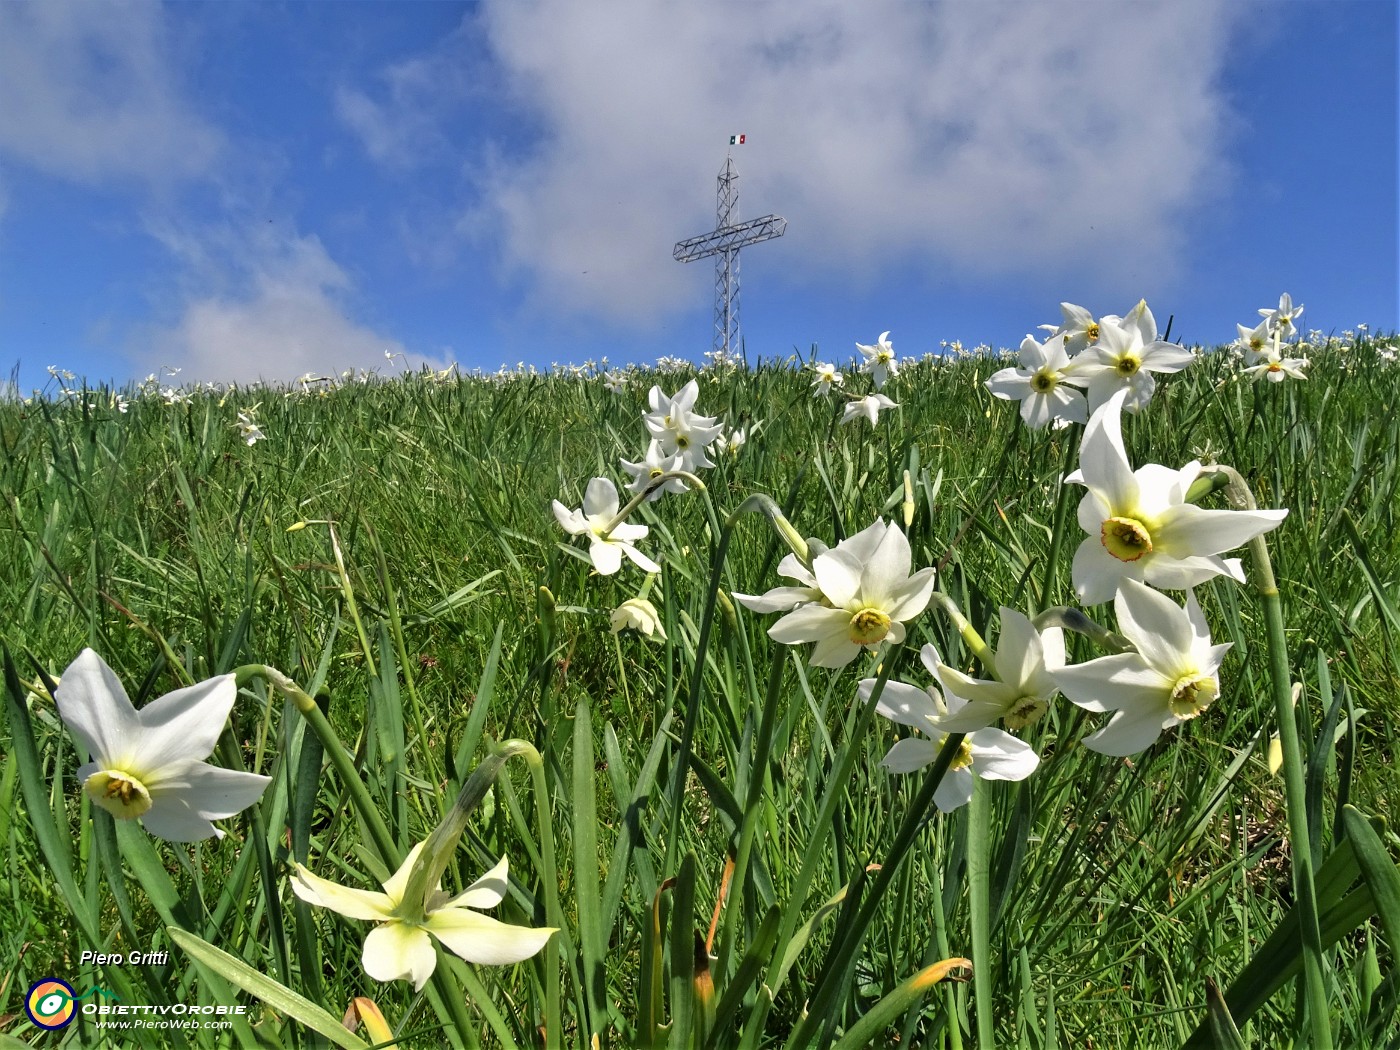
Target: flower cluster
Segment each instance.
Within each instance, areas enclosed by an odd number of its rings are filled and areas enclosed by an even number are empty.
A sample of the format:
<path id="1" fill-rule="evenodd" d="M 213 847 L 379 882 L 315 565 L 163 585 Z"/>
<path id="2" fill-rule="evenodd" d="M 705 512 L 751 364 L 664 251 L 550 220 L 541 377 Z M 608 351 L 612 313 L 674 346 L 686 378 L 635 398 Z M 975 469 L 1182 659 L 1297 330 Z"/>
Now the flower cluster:
<path id="1" fill-rule="evenodd" d="M 985 383 L 993 396 L 1021 402 L 1021 419 L 1032 429 L 1081 423 L 1120 390 L 1125 392 L 1124 408 L 1135 413 L 1147 404 L 1155 389 L 1154 374 L 1178 373 L 1195 359 L 1189 350 L 1159 339 L 1155 319 L 1143 299 L 1126 316 L 1106 315 L 1097 319 L 1080 305 L 1061 303 L 1062 324 L 1041 326 L 1052 334 L 1042 344 L 1028 334 L 1020 347 L 1019 366 L 999 370 Z"/>

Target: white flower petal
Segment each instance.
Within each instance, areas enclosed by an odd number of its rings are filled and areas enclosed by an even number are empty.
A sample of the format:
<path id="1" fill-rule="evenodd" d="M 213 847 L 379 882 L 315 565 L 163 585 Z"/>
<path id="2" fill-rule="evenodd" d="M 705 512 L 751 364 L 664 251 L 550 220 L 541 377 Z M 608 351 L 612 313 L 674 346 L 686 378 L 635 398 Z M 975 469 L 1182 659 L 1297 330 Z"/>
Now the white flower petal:
<path id="1" fill-rule="evenodd" d="M 1287 509 L 1250 511 L 1240 510 L 1215 510 L 1184 503 L 1164 511 L 1152 533 L 1154 545 L 1164 553 L 1180 558 L 1191 556 L 1212 555 L 1235 549 L 1256 536 L 1276 528 L 1288 514 Z"/>
<path id="2" fill-rule="evenodd" d="M 1086 485 L 1097 493 L 1116 512 L 1122 509 L 1136 507 L 1139 493 L 1138 482 L 1129 464 L 1122 438 L 1120 415 L 1126 392 L 1121 390 L 1109 398 L 1104 406 L 1094 413 L 1086 426 L 1080 452 L 1080 471 Z"/>
<path id="3" fill-rule="evenodd" d="M 603 477 L 594 477 L 590 481 L 585 492 L 583 503 L 583 513 L 590 519 L 609 519 L 617 515 L 619 507 L 618 495 L 615 485 L 610 479 Z"/>
<path id="4" fill-rule="evenodd" d="M 851 614 L 843 609 L 833 609 L 814 604 L 799 606 L 771 626 L 768 631 L 769 637 L 782 644 L 798 644 L 815 641 L 833 635 L 843 638 L 847 638 Z"/>
<path id="5" fill-rule="evenodd" d="M 927 691 L 905 683 L 891 680 L 886 683 L 875 708 L 878 714 L 897 723 L 927 732 L 933 720 L 942 714 Z M 864 679 L 859 683 L 857 698 L 862 703 L 868 702 L 877 679 Z"/>
<path id="6" fill-rule="evenodd" d="M 1144 707 L 1132 710 L 1122 710 L 1116 713 L 1106 726 L 1083 739 L 1083 746 L 1093 751 L 1112 756 L 1123 757 L 1143 751 L 1157 740 L 1164 728 L 1162 711 Z M 1168 722 L 1175 724 L 1176 720 L 1167 715 Z"/>
<path id="7" fill-rule="evenodd" d="M 140 739 L 142 730 L 139 718 L 118 678 L 93 650 L 85 648 L 63 673 L 55 694 L 55 703 L 61 719 L 77 739 L 86 756 L 104 766 L 123 765 Z"/>
<path id="8" fill-rule="evenodd" d="M 973 774 L 968 768 L 948 771 L 935 791 L 934 798 L 935 805 L 942 812 L 952 812 L 971 801 L 973 789 Z"/>
<path id="9" fill-rule="evenodd" d="M 293 892 L 301 899 L 314 906 L 323 907 L 349 918 L 376 921 L 386 921 L 392 914 L 394 903 L 386 893 L 346 887 L 317 876 L 303 865 L 296 863 L 290 883 Z"/>
<path id="10" fill-rule="evenodd" d="M 822 596 L 818 589 L 810 587 L 776 587 L 761 595 L 749 595 L 732 593 L 731 597 L 745 607 L 757 613 L 787 612 L 804 603 L 820 600 Z"/>
<path id="11" fill-rule="evenodd" d="M 1134 652 L 1106 656 L 1055 671 L 1054 677 L 1064 695 L 1078 706 L 1099 713 L 1128 708 L 1150 707 L 1164 714 L 1176 678 L 1169 679 Z"/>
<path id="12" fill-rule="evenodd" d="M 880 764 L 893 773 L 904 774 L 916 771 L 932 763 L 937 757 L 938 745 L 928 738 L 915 736 L 902 739 L 893 744 Z"/>
<path id="13" fill-rule="evenodd" d="M 378 981 L 407 980 L 412 982 L 415 992 L 420 991 L 430 978 L 436 967 L 436 954 L 429 936 L 424 929 L 393 920 L 377 927 L 367 935 L 363 946 L 362 963 L 366 973 Z"/>
<path id="14" fill-rule="evenodd" d="M 631 545 L 625 543 L 619 545 L 623 553 L 636 565 L 649 573 L 659 573 L 661 569 L 660 565 Z"/>
<path id="15" fill-rule="evenodd" d="M 1123 580 L 1114 603 L 1121 633 L 1132 641 L 1145 661 L 1164 675 L 1174 679 L 1189 671 L 1195 633 L 1185 610 L 1163 594 L 1135 580 Z"/>
<path id="16" fill-rule="evenodd" d="M 202 761 L 212 753 L 236 699 L 237 690 L 233 674 L 227 674 L 173 691 L 149 703 L 136 713 L 144 731 L 130 760 L 139 768 L 162 766 L 192 760 Z"/>
<path id="17" fill-rule="evenodd" d="M 1039 765 L 1040 759 L 1030 745 L 1010 734 L 993 728 L 985 728 L 971 734 L 968 741 L 972 752 L 972 769 L 975 775 L 987 780 L 1021 781 L 1031 775 Z"/>
<path id="18" fill-rule="evenodd" d="M 622 550 L 620 545 L 601 540 L 595 536 L 592 540 L 589 553 L 593 566 L 600 575 L 608 576 L 614 574 L 621 568 Z"/>
<path id="19" fill-rule="evenodd" d="M 481 909 L 494 907 L 500 903 L 508 889 L 508 860 L 504 855 L 495 866 L 465 889 L 462 893 L 449 900 L 444 906 L 448 908 L 463 907 Z"/>
<path id="20" fill-rule="evenodd" d="M 154 802 L 172 795 L 177 796 L 195 812 L 208 819 L 222 819 L 240 812 L 259 801 L 271 778 L 262 775 L 226 769 L 191 760 L 175 772 L 163 769 L 144 783 Z"/>
<path id="21" fill-rule="evenodd" d="M 151 808 L 139 817 L 142 825 L 150 835 L 172 842 L 193 842 L 211 838 L 223 838 L 224 832 L 213 825 L 208 818 L 199 813 L 184 799 L 177 794 L 157 798 L 153 794 Z"/>
<path id="22" fill-rule="evenodd" d="M 472 963 L 488 965 L 507 965 L 519 962 L 538 953 L 555 930 L 551 928 L 530 928 L 510 925 L 465 908 L 442 908 L 429 913 L 424 926 L 456 955 Z"/>

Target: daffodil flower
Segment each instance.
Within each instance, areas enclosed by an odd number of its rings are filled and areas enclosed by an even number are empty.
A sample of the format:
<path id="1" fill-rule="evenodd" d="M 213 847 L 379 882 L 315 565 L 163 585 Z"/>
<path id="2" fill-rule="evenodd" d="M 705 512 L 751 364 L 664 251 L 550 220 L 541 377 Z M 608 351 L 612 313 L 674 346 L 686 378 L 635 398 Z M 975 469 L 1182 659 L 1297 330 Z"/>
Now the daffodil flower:
<path id="1" fill-rule="evenodd" d="M 942 721 L 939 727 L 947 731 L 966 733 L 988 726 L 1000 719 L 1011 729 L 1021 729 L 1037 721 L 1048 709 L 1050 702 L 1059 691 L 1053 673 L 1065 665 L 1065 646 L 1062 628 L 1052 627 L 1040 633 L 1023 613 L 1003 606 L 1000 611 L 1001 633 L 992 662 L 999 680 L 974 679 L 954 667 L 941 664 L 930 670 L 949 693 L 966 703 Z"/>
<path id="2" fill-rule="evenodd" d="M 877 390 L 883 387 L 887 379 L 898 375 L 898 363 L 888 338 L 890 332 L 886 331 L 881 334 L 875 345 L 855 344 L 864 359 L 860 367 L 861 371 L 871 374 Z"/>
<path id="3" fill-rule="evenodd" d="M 1074 422 L 1084 423 L 1088 415 L 1084 392 L 1071 387 L 1070 359 L 1066 351 L 1065 337 L 1061 335 L 1051 337 L 1041 344 L 1028 334 L 1021 345 L 1019 357 L 1020 367 L 1002 369 L 991 376 L 985 384 L 990 392 L 1000 399 L 1021 401 L 1020 416 L 1029 428 L 1038 430 L 1053 422 L 1058 427 Z"/>
<path id="4" fill-rule="evenodd" d="M 846 405 L 841 422 L 846 424 L 858 419 L 864 418 L 873 425 L 877 422 L 880 411 L 900 407 L 887 396 L 878 393 L 869 395 L 853 400 Z"/>
<path id="5" fill-rule="evenodd" d="M 816 666 L 833 668 L 845 666 L 857 657 L 863 648 L 874 647 L 885 641 L 899 643 L 905 638 L 905 623 L 922 613 L 931 599 L 935 572 L 930 566 L 910 575 L 912 552 L 906 536 L 893 522 L 887 525 L 878 517 L 874 524 L 835 546 L 812 557 L 812 578 L 822 599 L 797 606 L 769 629 L 768 636 L 783 644 L 816 643 L 809 662 Z"/>
<path id="6" fill-rule="evenodd" d="M 1097 342 L 1100 332 L 1100 324 L 1086 308 L 1063 301 L 1060 305 L 1063 320 L 1061 326 L 1043 325 L 1042 328 L 1050 331 L 1052 335 L 1065 337 L 1065 350 L 1071 357 L 1079 355 L 1083 351 Z"/>
<path id="7" fill-rule="evenodd" d="M 1089 412 L 1097 411 L 1117 390 L 1125 389 L 1129 395 L 1123 406 L 1129 411 L 1137 411 L 1147 404 L 1156 388 L 1152 373 L 1176 373 L 1193 362 L 1194 358 L 1189 350 L 1157 339 L 1155 320 L 1143 300 L 1136 308 L 1116 323 L 1106 318 L 1102 321 L 1097 344 L 1074 361 L 1070 373 L 1072 380 L 1086 386 Z"/>
<path id="8" fill-rule="evenodd" d="M 664 641 L 667 637 L 661 622 L 660 614 L 648 599 L 637 597 L 625 601 L 610 613 L 611 632 L 616 635 L 625 629 L 632 629 L 649 639 L 654 637 L 659 641 Z"/>
<path id="9" fill-rule="evenodd" d="M 1271 338 L 1269 322 L 1266 318 L 1251 330 L 1243 325 L 1237 324 L 1238 336 L 1232 345 L 1243 351 L 1246 360 L 1252 365 L 1267 355 Z"/>
<path id="10" fill-rule="evenodd" d="M 1122 581 L 1114 603 L 1120 632 L 1135 645 L 1137 652 L 1106 656 L 1057 670 L 1053 676 L 1067 698 L 1083 708 L 1097 713 L 1115 712 L 1108 724 L 1082 741 L 1085 747 L 1108 755 L 1125 756 L 1141 752 L 1157 740 L 1162 731 L 1199 715 L 1219 697 L 1218 669 L 1232 642 L 1213 646 L 1204 616 L 1193 592 L 1189 593 L 1184 608 L 1142 583 L 1127 578 Z"/>
<path id="11" fill-rule="evenodd" d="M 616 487 L 610 479 L 596 476 L 588 483 L 581 510 L 571 510 L 557 500 L 552 503 L 553 512 L 561 527 L 571 535 L 587 535 L 590 540 L 590 561 L 600 575 L 613 575 L 620 567 L 623 554 L 647 572 L 660 572 L 660 566 L 636 549 L 632 542 L 645 538 L 649 531 L 647 526 L 625 522 L 618 524 L 606 537 L 603 532 L 618 514 L 619 504 Z"/>
<path id="12" fill-rule="evenodd" d="M 1278 307 L 1274 309 L 1268 308 L 1260 308 L 1258 312 L 1272 331 L 1277 331 L 1286 339 L 1292 337 L 1296 332 L 1295 320 L 1303 314 L 1305 308 L 1301 305 L 1293 307 L 1290 293 L 1283 293 L 1280 298 Z"/>
<path id="13" fill-rule="evenodd" d="M 621 466 L 634 480 L 626 486 L 627 490 L 635 494 L 643 491 L 664 473 L 687 470 L 685 457 L 679 454 L 667 456 L 660 441 L 652 439 L 642 459 L 636 462 L 620 460 Z M 658 500 L 666 493 L 683 493 L 689 490 L 684 479 L 670 478 L 654 489 L 646 498 L 647 503 Z"/>
<path id="14" fill-rule="evenodd" d="M 922 689 L 899 681 L 887 681 L 876 704 L 876 712 L 887 719 L 917 730 L 922 735 L 903 738 L 891 747 L 880 764 L 894 773 L 909 773 L 934 763 L 946 737 L 962 730 L 948 730 L 946 726 L 957 719 L 967 702 L 943 688 L 937 670 L 942 665 L 936 649 L 930 643 L 921 650 L 921 661 L 933 676 L 937 688 Z M 1026 778 L 1038 767 L 1039 758 L 1028 744 L 998 729 L 981 728 L 967 734 L 933 796 L 939 811 L 951 812 L 971 800 L 974 775 L 983 779 L 1018 781 Z M 877 680 L 862 679 L 857 696 L 863 702 L 868 702 Z"/>
<path id="15" fill-rule="evenodd" d="M 213 751 L 238 694 L 233 675 L 224 675 L 171 692 L 135 710 L 117 676 L 93 650 L 85 648 L 63 674 L 54 696 L 59 715 L 90 760 L 76 772 L 90 801 L 120 819 L 138 819 L 150 834 L 170 841 L 187 842 L 225 835 L 210 820 L 230 817 L 258 801 L 271 779 L 265 776 L 215 767 L 204 761 Z"/>
<path id="16" fill-rule="evenodd" d="M 290 884 L 294 893 L 309 904 L 330 909 L 345 917 L 381 923 L 366 936 L 361 959 L 366 973 L 378 981 L 409 980 L 419 992 L 433 974 L 437 962 L 432 937 L 468 962 L 489 965 L 510 965 L 539 953 L 555 929 L 535 929 L 504 924 L 476 910 L 494 907 L 503 899 L 507 888 L 508 863 L 505 858 L 460 894 L 450 898 L 438 887 L 420 911 L 421 918 L 410 918 L 403 901 L 411 870 L 424 844 L 418 843 L 379 892 L 342 886 L 313 874 L 304 865 L 296 864 Z"/>
<path id="17" fill-rule="evenodd" d="M 1150 463 L 1134 471 L 1129 464 L 1121 434 L 1121 411 L 1128 392 L 1121 389 L 1089 419 L 1081 446 L 1079 469 L 1066 478 L 1089 489 L 1078 507 L 1078 522 L 1088 535 L 1076 552 L 1071 570 L 1079 601 L 1092 606 L 1112 599 L 1122 579 L 1138 580 L 1162 589 L 1187 589 L 1219 574 L 1244 582 L 1243 570 L 1238 559 L 1224 559 L 1218 556 L 1277 526 L 1287 515 L 1287 510 L 1211 510 L 1185 502 L 1185 495 L 1203 469 L 1200 461 L 1192 461 L 1178 471 Z"/>
<path id="18" fill-rule="evenodd" d="M 815 376 L 812 386 L 815 396 L 825 397 L 830 394 L 831 390 L 842 385 L 844 381 L 844 375 L 831 363 L 817 363 L 812 366 Z"/>
<path id="19" fill-rule="evenodd" d="M 1305 381 L 1307 377 L 1302 371 L 1308 364 L 1307 358 L 1286 358 L 1282 356 L 1279 330 L 1275 329 L 1272 338 L 1272 345 L 1265 353 L 1256 356 L 1254 366 L 1243 369 L 1243 374 L 1249 374 L 1254 381 L 1264 378 L 1273 382 L 1281 382 L 1286 376 Z"/>
<path id="20" fill-rule="evenodd" d="M 698 394 L 698 382 L 692 379 L 673 397 L 664 396 L 659 386 L 653 386 L 649 392 L 648 400 L 651 411 L 644 414 L 644 423 L 652 437 L 660 443 L 663 456 L 680 456 L 683 461 L 682 469 L 690 472 L 715 465 L 707 458 L 705 450 L 719 435 L 722 429 L 715 417 L 705 417 L 694 414 L 694 407 Z"/>

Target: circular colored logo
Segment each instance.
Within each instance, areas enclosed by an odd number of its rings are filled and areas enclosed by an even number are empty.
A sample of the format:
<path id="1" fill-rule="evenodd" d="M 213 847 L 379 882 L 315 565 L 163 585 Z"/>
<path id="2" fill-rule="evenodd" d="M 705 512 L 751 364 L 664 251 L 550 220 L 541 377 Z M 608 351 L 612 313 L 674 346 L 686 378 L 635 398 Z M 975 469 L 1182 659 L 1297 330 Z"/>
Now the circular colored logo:
<path id="1" fill-rule="evenodd" d="M 25 1010 L 30 1020 L 39 1027 L 51 1030 L 61 1029 L 71 1023 L 76 1012 L 75 1003 L 76 995 L 74 990 L 67 982 L 54 978 L 45 978 L 32 985 L 25 1000 Z"/>

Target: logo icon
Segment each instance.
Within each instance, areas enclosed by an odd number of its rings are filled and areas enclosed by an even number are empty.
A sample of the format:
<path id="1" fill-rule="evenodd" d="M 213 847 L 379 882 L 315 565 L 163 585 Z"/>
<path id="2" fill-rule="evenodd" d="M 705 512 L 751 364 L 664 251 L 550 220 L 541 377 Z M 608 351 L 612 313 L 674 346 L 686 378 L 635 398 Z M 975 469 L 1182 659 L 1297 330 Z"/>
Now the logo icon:
<path id="1" fill-rule="evenodd" d="M 44 978 L 31 986 L 25 1000 L 25 1012 L 35 1025 L 48 1030 L 62 1029 L 72 1022 L 76 1012 L 75 1003 L 77 997 L 72 987 L 65 981 L 54 978 Z"/>

